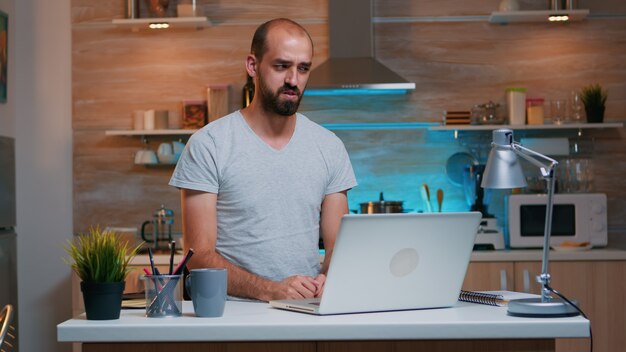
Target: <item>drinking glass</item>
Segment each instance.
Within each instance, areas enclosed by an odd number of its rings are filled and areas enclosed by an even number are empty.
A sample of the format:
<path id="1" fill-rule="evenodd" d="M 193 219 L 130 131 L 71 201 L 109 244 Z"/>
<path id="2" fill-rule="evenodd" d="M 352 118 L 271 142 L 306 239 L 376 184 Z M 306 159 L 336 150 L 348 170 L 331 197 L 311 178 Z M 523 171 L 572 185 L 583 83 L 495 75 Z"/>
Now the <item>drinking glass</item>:
<path id="1" fill-rule="evenodd" d="M 567 99 L 555 99 L 551 101 L 551 116 L 553 124 L 561 124 L 565 122 L 567 115 Z"/>
<path id="2" fill-rule="evenodd" d="M 571 120 L 576 123 L 581 122 L 583 114 L 584 108 L 584 106 L 581 97 L 580 92 L 576 91 L 572 91 L 571 94 L 570 100 L 571 112 Z"/>

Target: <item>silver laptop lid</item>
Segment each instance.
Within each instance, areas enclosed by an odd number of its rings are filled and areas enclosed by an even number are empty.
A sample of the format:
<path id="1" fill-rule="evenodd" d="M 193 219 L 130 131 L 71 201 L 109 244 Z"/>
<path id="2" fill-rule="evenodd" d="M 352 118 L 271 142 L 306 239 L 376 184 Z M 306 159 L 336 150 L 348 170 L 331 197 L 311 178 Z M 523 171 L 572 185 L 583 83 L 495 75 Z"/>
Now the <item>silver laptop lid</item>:
<path id="1" fill-rule="evenodd" d="M 481 216 L 480 212 L 463 212 L 465 213 L 385 214 L 358 215 L 350 214 L 343 217 L 318 314 L 330 314 L 445 307 L 454 305 L 457 301 L 471 254 Z"/>

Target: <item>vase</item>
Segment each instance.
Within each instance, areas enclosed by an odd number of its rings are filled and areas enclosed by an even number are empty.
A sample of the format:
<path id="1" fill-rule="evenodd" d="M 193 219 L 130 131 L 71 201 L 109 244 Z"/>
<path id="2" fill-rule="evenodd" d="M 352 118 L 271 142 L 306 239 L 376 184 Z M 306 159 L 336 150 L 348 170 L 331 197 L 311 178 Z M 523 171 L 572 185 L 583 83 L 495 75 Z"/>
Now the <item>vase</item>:
<path id="1" fill-rule="evenodd" d="M 125 282 L 107 282 L 103 283 L 97 282 L 81 282 L 80 285 L 83 296 L 84 303 L 87 320 L 110 320 L 119 319 Z"/>
<path id="2" fill-rule="evenodd" d="M 585 107 L 585 110 L 587 118 L 587 122 L 592 123 L 602 123 L 604 116 L 605 108 L 606 107 L 603 106 L 599 107 Z"/>

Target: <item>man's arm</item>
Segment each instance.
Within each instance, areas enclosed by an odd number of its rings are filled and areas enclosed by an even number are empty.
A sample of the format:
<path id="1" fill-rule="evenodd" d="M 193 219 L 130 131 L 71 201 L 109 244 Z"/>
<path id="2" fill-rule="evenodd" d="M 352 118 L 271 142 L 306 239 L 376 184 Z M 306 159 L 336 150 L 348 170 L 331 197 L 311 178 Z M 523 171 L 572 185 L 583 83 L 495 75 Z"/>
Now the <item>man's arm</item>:
<path id="1" fill-rule="evenodd" d="M 341 223 L 341 219 L 343 215 L 348 213 L 347 191 L 343 191 L 336 193 L 330 194 L 325 197 L 322 203 L 321 212 L 320 228 L 325 250 L 325 255 L 320 274 L 316 279 L 320 285 L 320 290 L 316 292 L 316 296 L 321 295 L 326 274 L 327 274 L 333 251 L 335 242 L 339 229 Z"/>
<path id="2" fill-rule="evenodd" d="M 279 282 L 274 282 L 255 275 L 230 262 L 216 251 L 217 229 L 217 194 L 185 189 L 181 189 L 181 199 L 183 234 L 185 251 L 190 248 L 194 248 L 194 254 L 188 264 L 189 268 L 226 268 L 228 272 L 228 293 L 233 296 L 253 298 L 266 301 L 274 299 L 297 298 L 308 298 L 313 297 L 318 285 L 313 278 L 302 276 L 293 276 Z"/>

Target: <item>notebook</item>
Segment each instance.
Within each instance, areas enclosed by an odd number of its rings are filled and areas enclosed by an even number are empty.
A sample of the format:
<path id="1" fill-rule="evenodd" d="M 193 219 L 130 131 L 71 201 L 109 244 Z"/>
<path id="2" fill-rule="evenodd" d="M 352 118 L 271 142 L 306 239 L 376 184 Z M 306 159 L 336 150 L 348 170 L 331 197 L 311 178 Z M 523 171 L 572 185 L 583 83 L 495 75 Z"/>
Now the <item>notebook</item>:
<path id="1" fill-rule="evenodd" d="M 319 315 L 448 307 L 456 305 L 468 265 L 481 216 L 479 212 L 452 213 L 360 214 L 348 214 L 343 216 L 327 277 L 322 299 L 282 300 L 270 301 L 271 307 Z"/>

